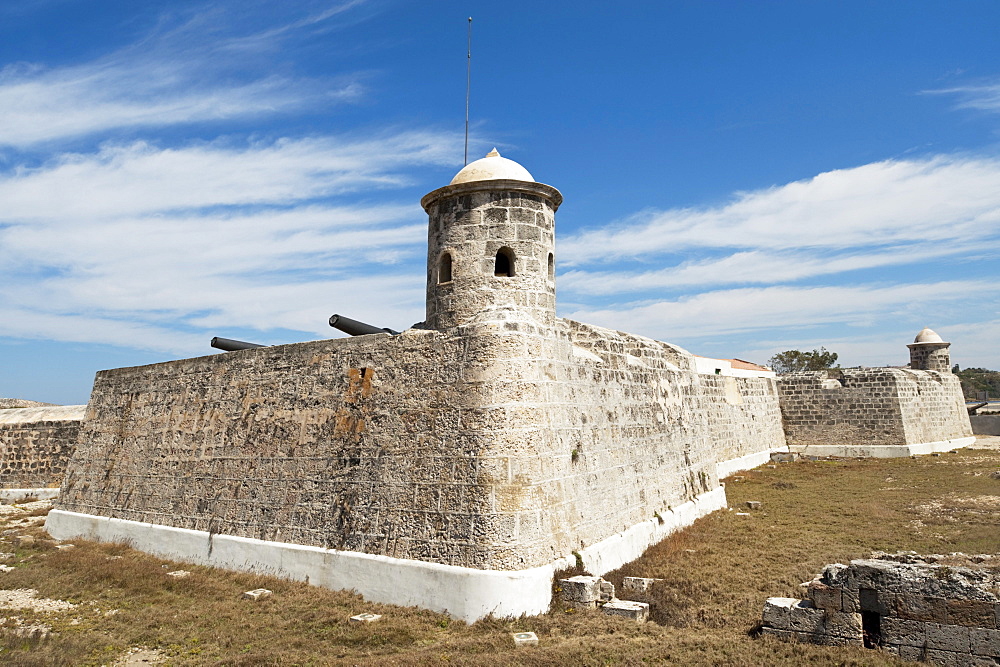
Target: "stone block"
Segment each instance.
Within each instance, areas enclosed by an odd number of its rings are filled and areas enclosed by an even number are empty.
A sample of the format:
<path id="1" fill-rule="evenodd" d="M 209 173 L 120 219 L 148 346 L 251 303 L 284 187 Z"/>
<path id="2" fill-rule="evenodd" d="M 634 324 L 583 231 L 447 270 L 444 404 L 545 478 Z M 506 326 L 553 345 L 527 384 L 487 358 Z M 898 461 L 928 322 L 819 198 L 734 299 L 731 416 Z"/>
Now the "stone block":
<path id="1" fill-rule="evenodd" d="M 813 581 L 808 583 L 808 596 L 815 606 L 824 610 L 842 612 L 842 593 L 841 589 L 829 586 L 818 581 Z"/>
<path id="2" fill-rule="evenodd" d="M 969 667 L 972 662 L 972 657 L 967 653 L 963 653 L 937 649 L 932 649 L 928 648 L 925 652 L 924 660 L 940 667 Z"/>
<path id="3" fill-rule="evenodd" d="M 645 593 L 651 590 L 655 582 L 659 581 L 663 581 L 662 579 L 637 577 L 624 577 L 622 583 L 622 591 Z"/>
<path id="4" fill-rule="evenodd" d="M 512 637 L 516 646 L 520 647 L 529 646 L 536 646 L 539 642 L 536 633 L 532 632 L 521 632 L 517 633 L 513 633 Z"/>
<path id="5" fill-rule="evenodd" d="M 829 635 L 853 639 L 861 640 L 863 636 L 862 627 L 862 619 L 860 613 L 848 613 L 832 611 L 824 611 L 825 615 L 824 622 L 824 632 Z"/>
<path id="6" fill-rule="evenodd" d="M 970 647 L 971 653 L 975 655 L 992 657 L 1000 659 L 1000 629 L 970 628 Z"/>
<path id="7" fill-rule="evenodd" d="M 860 609 L 862 611 L 874 612 L 883 616 L 892 614 L 894 607 L 894 594 L 870 588 L 860 588 L 858 592 L 858 597 Z"/>
<path id="8" fill-rule="evenodd" d="M 567 602 L 575 603 L 592 604 L 596 605 L 601 599 L 601 582 L 603 581 L 600 577 L 584 575 L 578 575 L 567 579 L 560 579 L 559 583 L 562 599 Z"/>
<path id="9" fill-rule="evenodd" d="M 262 588 L 244 592 L 241 596 L 241 599 L 247 599 L 255 601 L 269 597 L 273 594 L 273 591 Z"/>
<path id="10" fill-rule="evenodd" d="M 789 608 L 789 625 L 790 629 L 802 632 L 811 633 L 822 633 L 825 628 L 825 611 L 815 608 L 810 600 L 801 600 Z"/>
<path id="11" fill-rule="evenodd" d="M 996 612 L 994 603 L 977 600 L 946 600 L 947 623 L 972 627 L 991 628 L 996 628 Z"/>
<path id="12" fill-rule="evenodd" d="M 772 597 L 765 600 L 762 617 L 763 624 L 768 627 L 780 630 L 791 630 L 790 609 L 801 601 L 793 598 Z"/>
<path id="13" fill-rule="evenodd" d="M 615 598 L 615 588 L 613 584 L 602 579 L 599 584 L 600 596 L 600 601 L 605 602 L 613 601 Z"/>
<path id="14" fill-rule="evenodd" d="M 860 604 L 857 589 L 852 589 L 845 588 L 841 589 L 842 609 L 843 612 L 851 613 L 860 611 Z"/>
<path id="15" fill-rule="evenodd" d="M 605 604 L 601 609 L 605 614 L 610 615 L 621 616 L 639 622 L 644 622 L 648 619 L 649 611 L 649 605 L 643 602 L 639 602 L 622 600 L 612 600 Z"/>
<path id="16" fill-rule="evenodd" d="M 944 598 L 916 595 L 901 595 L 896 595 L 896 616 L 906 619 L 940 623 L 944 623 L 947 618 L 946 602 Z"/>
<path id="17" fill-rule="evenodd" d="M 366 623 L 375 622 L 379 620 L 382 616 L 378 614 L 368 613 L 363 613 L 350 617 L 349 621 L 353 623 Z"/>
<path id="18" fill-rule="evenodd" d="M 970 653 L 970 629 L 965 626 L 930 623 L 926 623 L 927 648 L 962 653 Z"/>
<path id="19" fill-rule="evenodd" d="M 167 572 L 166 575 L 175 578 L 185 578 L 190 576 L 191 572 L 182 570 Z"/>
<path id="20" fill-rule="evenodd" d="M 926 644 L 926 622 L 902 619 L 891 617 L 882 617 L 880 629 L 884 643 L 921 647 Z"/>

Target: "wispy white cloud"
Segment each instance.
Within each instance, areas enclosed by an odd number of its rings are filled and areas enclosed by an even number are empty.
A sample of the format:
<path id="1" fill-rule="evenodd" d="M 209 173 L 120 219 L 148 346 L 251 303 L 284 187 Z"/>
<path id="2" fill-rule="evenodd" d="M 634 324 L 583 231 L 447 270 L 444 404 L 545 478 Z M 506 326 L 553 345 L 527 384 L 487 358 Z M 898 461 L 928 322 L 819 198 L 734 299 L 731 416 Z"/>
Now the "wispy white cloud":
<path id="1" fill-rule="evenodd" d="M 176 26 L 162 28 L 134 44 L 90 62 L 51 68 L 41 64 L 15 63 L 0 69 L 0 145 L 23 149 L 41 143 L 74 138 L 115 129 L 163 127 L 185 123 L 239 119 L 303 109 L 308 106 L 356 101 L 364 90 L 359 81 L 348 73 L 337 80 L 325 80 L 322 84 L 289 74 L 249 75 L 244 63 L 250 52 L 259 51 L 305 27 L 321 23 L 364 3 L 356 1 L 337 4 L 304 18 L 294 18 L 281 25 L 246 35 L 224 35 L 219 27 L 225 20 L 207 20 L 206 14 L 186 17 Z"/>
<path id="2" fill-rule="evenodd" d="M 165 349 L 175 352 L 205 338 L 188 331 L 222 327 L 268 330 L 282 328 L 329 335 L 325 319 L 336 309 L 379 320 L 379 313 L 393 313 L 393 326 L 404 327 L 422 318 L 426 218 L 415 201 L 391 202 L 391 190 L 409 184 L 412 169 L 449 161 L 460 138 L 446 133 L 404 132 L 359 140 L 330 137 L 238 146 L 230 142 L 163 149 L 144 143 L 105 147 L 95 154 L 58 155 L 42 168 L 16 170 L 0 176 L 0 198 L 9 204 L 0 216 L 0 303 L 10 316 L 0 327 L 0 335 L 91 341 L 115 332 L 109 343 L 135 328 L 145 348 L 173 340 Z M 373 188 L 384 192 L 374 203 L 366 199 Z"/>
<path id="3" fill-rule="evenodd" d="M 559 242 L 561 263 L 572 266 L 587 262 L 680 253 L 694 248 L 779 250 L 809 248 L 839 249 L 945 241 L 993 234 L 1000 219 L 1000 159 L 941 157 L 922 160 L 892 160 L 823 173 L 813 178 L 763 190 L 739 194 L 734 201 L 718 207 L 644 212 L 624 221 L 570 236 Z"/>
<path id="4" fill-rule="evenodd" d="M 786 329 L 834 324 L 845 326 L 860 326 L 897 317 L 911 318 L 924 312 L 971 301 L 995 300 L 1000 293 L 1000 285 L 987 281 L 956 281 L 917 283 L 885 286 L 867 285 L 803 287 L 779 286 L 711 291 L 677 299 L 625 304 L 616 307 L 595 309 L 579 308 L 566 314 L 570 318 L 622 330 L 637 332 L 664 340 L 700 336 L 743 334 L 777 328 Z"/>
<path id="5" fill-rule="evenodd" d="M 981 243 L 946 241 L 922 245 L 916 244 L 886 249 L 863 249 L 853 253 L 827 254 L 809 250 L 770 251 L 765 249 L 742 251 L 718 257 L 684 262 L 648 271 L 610 270 L 586 271 L 578 269 L 568 271 L 560 276 L 560 286 L 575 294 L 607 295 L 686 287 L 708 288 L 721 285 L 744 284 L 771 284 L 789 282 L 852 271 L 914 263 L 981 249 Z"/>
<path id="6" fill-rule="evenodd" d="M 993 80 L 953 87 L 923 91 L 926 94 L 955 95 L 959 100 L 956 107 L 981 110 L 991 112 L 1000 112 L 1000 82 Z"/>

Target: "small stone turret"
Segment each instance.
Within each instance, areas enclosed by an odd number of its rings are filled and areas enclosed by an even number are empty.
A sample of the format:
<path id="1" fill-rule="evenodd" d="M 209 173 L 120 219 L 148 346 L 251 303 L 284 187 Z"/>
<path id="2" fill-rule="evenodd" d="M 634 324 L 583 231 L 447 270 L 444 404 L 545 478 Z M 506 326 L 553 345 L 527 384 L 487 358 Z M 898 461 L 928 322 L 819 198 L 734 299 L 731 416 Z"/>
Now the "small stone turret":
<path id="1" fill-rule="evenodd" d="M 938 334 L 926 326 L 916 336 L 913 343 L 908 345 L 910 352 L 910 368 L 916 370 L 930 370 L 944 372 L 951 372 L 950 355 L 949 351 L 950 343 L 944 342 Z"/>
<path id="2" fill-rule="evenodd" d="M 494 149 L 486 157 L 469 164 L 456 175 L 449 185 L 427 194 L 420 203 L 429 215 L 427 278 L 426 326 L 436 329 L 444 329 L 463 324 L 484 311 L 511 308 L 541 324 L 553 324 L 555 317 L 554 234 L 554 213 L 562 201 L 562 195 L 553 187 L 535 182 L 530 173 L 519 164 L 503 157 Z"/>

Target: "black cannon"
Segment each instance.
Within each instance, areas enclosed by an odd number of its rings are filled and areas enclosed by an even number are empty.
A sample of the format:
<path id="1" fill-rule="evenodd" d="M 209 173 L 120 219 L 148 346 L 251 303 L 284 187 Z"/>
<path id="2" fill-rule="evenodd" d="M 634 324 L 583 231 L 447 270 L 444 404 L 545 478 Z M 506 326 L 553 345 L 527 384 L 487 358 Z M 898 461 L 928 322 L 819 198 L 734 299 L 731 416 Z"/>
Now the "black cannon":
<path id="1" fill-rule="evenodd" d="M 213 337 L 211 341 L 211 347 L 227 351 L 232 351 L 264 347 L 264 345 L 236 340 L 218 337 Z"/>
<path id="2" fill-rule="evenodd" d="M 366 335 L 371 334 L 383 334 L 398 335 L 400 332 L 387 328 L 381 328 L 348 318 L 338 314 L 333 314 L 329 320 L 329 325 L 352 336 Z"/>

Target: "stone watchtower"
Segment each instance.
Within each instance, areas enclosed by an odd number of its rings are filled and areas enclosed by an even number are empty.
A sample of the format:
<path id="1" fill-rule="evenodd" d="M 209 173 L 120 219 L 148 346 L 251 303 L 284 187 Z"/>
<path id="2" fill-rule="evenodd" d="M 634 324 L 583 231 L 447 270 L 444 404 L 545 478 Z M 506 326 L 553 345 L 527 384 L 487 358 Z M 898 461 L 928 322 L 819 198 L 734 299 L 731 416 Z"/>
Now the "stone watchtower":
<path id="1" fill-rule="evenodd" d="M 441 330 L 467 323 L 481 312 L 509 309 L 545 325 L 553 325 L 555 317 L 554 215 L 562 200 L 562 194 L 554 187 L 535 182 L 530 173 L 518 163 L 502 157 L 494 148 L 487 156 L 469 164 L 454 177 L 449 185 L 435 190 L 423 197 L 421 204 L 429 216 L 426 310 L 426 326 Z"/>
<path id="2" fill-rule="evenodd" d="M 910 368 L 916 370 L 930 370 L 944 372 L 951 372 L 950 356 L 949 351 L 950 343 L 944 342 L 938 334 L 929 328 L 925 327 L 916 336 L 913 343 L 908 345 L 910 352 Z"/>

